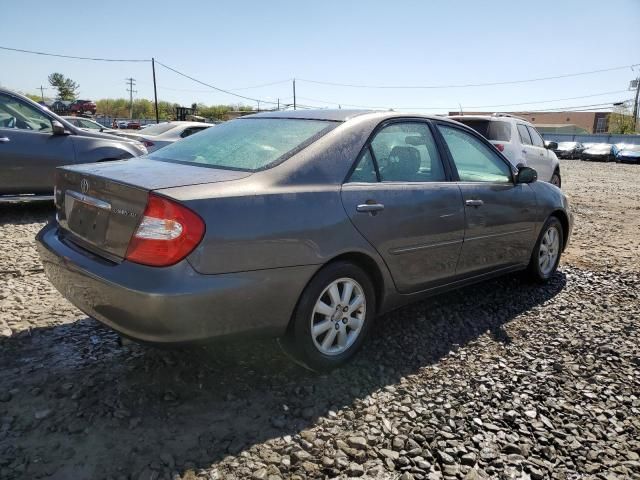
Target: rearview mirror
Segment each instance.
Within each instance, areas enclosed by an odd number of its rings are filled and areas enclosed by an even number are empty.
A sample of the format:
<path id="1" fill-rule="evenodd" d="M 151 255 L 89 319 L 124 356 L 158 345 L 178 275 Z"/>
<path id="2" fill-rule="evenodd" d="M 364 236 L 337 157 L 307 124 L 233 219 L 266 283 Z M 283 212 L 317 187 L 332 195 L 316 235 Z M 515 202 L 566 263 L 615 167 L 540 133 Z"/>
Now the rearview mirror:
<path id="1" fill-rule="evenodd" d="M 549 141 L 545 142 L 545 147 L 548 149 L 554 150 L 558 148 L 558 143 L 554 141 Z"/>
<path id="2" fill-rule="evenodd" d="M 518 166 L 517 183 L 522 183 L 522 184 L 535 182 L 537 179 L 537 171 L 530 167 L 522 166 Z"/>
<path id="3" fill-rule="evenodd" d="M 64 126 L 59 122 L 57 120 L 53 120 L 52 123 L 52 131 L 53 135 L 64 135 L 67 133 Z"/>

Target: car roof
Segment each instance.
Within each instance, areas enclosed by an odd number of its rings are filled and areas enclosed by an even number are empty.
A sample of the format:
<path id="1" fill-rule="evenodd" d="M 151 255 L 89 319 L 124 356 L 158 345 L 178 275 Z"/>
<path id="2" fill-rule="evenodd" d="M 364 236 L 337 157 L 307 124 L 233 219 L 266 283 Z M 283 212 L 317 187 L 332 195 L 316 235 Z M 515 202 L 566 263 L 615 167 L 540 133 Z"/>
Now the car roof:
<path id="1" fill-rule="evenodd" d="M 376 110 L 358 110 L 336 109 L 308 109 L 304 110 L 295 110 L 264 112 L 238 117 L 238 119 L 269 118 L 279 118 L 332 121 L 339 122 L 345 122 L 355 118 L 368 117 L 377 117 L 381 120 L 396 118 L 419 118 L 442 121 L 453 123 L 449 118 L 440 116 L 402 112 L 388 110 L 384 111 Z"/>

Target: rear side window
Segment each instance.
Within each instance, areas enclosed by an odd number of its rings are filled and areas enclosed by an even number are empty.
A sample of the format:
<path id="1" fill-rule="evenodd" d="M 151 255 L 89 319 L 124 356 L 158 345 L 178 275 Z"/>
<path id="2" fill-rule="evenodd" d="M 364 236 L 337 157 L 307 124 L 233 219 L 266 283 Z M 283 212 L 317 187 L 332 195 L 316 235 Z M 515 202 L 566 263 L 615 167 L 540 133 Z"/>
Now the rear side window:
<path id="1" fill-rule="evenodd" d="M 209 128 L 197 135 L 193 135 L 158 150 L 147 157 L 152 159 L 201 165 L 211 167 L 253 171 L 267 168 L 303 148 L 337 126 L 337 122 L 314 120 L 275 118 L 255 118 L 253 119 L 238 119 L 224 123 L 213 128 Z"/>
<path id="2" fill-rule="evenodd" d="M 394 123 L 380 130 L 371 142 L 371 149 L 378 165 L 381 181 L 408 182 L 433 182 L 446 180 L 444 169 L 433 137 L 427 124 L 415 122 L 408 122 L 404 123 Z"/>
<path id="3" fill-rule="evenodd" d="M 368 147 L 364 154 L 359 161 L 349 180 L 351 182 L 357 182 L 372 183 L 377 182 L 377 177 L 373 160 Z"/>
<path id="4" fill-rule="evenodd" d="M 500 141 L 509 142 L 511 139 L 511 124 L 503 121 L 498 121 L 471 119 L 464 119 L 456 118 L 457 121 L 466 125 L 479 133 L 489 140 L 494 141 Z"/>
<path id="5" fill-rule="evenodd" d="M 528 130 L 526 126 L 521 124 L 517 124 L 518 134 L 519 132 L 520 139 L 523 144 L 530 145 L 532 144 L 531 138 L 529 134 Z"/>
<path id="6" fill-rule="evenodd" d="M 533 145 L 544 148 L 544 141 L 542 138 L 535 129 L 531 127 L 527 127 L 532 141 Z"/>

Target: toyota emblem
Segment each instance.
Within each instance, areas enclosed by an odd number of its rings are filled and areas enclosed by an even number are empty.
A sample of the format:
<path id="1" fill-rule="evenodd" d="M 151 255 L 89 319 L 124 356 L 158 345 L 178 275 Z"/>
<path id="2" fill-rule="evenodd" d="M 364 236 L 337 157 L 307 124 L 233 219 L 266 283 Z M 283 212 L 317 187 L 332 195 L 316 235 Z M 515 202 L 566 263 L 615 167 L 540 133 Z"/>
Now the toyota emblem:
<path id="1" fill-rule="evenodd" d="M 81 180 L 81 185 L 80 183 L 81 188 L 81 192 L 86 194 L 89 188 L 89 183 L 87 179 L 86 178 Z"/>

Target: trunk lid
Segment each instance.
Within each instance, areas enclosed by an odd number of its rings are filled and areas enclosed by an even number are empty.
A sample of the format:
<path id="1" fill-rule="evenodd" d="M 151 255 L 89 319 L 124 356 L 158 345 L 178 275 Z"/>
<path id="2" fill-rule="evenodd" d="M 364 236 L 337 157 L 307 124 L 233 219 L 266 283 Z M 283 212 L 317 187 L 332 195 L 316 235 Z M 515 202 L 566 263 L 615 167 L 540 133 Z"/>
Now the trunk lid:
<path id="1" fill-rule="evenodd" d="M 142 217 L 147 204 L 149 192 L 154 190 L 189 185 L 237 180 L 249 176 L 250 172 L 225 170 L 150 160 L 142 158 L 130 160 L 79 165 L 60 168 L 57 170 L 55 196 L 58 223 L 68 238 L 75 243 L 97 254 L 117 262 L 124 258 L 130 241 Z"/>

